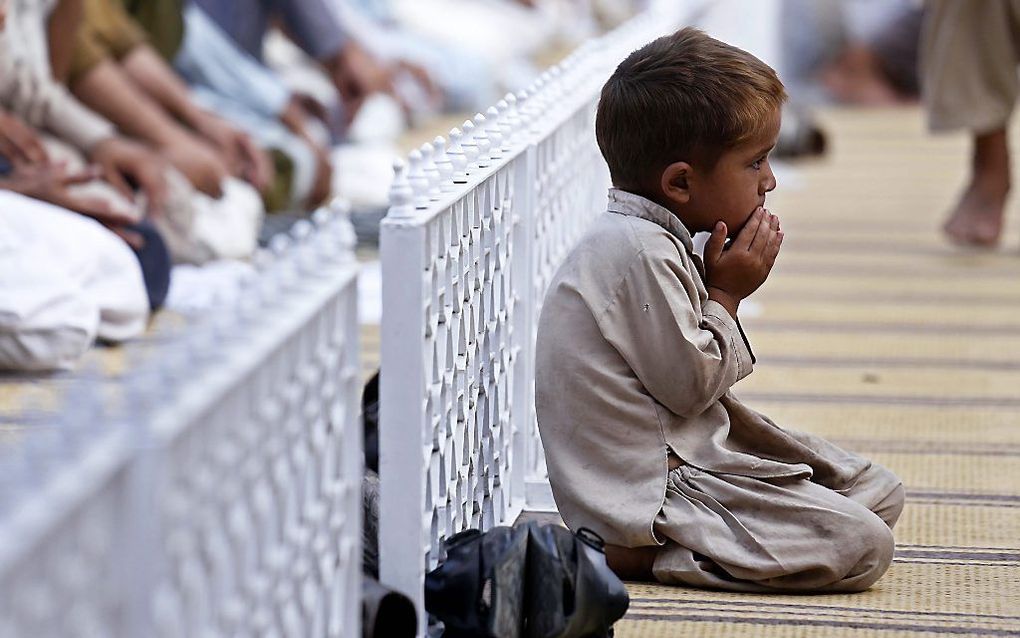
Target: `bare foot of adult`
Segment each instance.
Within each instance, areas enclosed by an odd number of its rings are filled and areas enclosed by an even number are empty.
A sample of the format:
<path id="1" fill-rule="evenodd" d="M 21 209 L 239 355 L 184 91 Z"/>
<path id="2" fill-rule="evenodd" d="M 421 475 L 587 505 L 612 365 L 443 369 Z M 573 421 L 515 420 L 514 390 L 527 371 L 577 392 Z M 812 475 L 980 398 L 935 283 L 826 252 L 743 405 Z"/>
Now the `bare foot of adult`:
<path id="1" fill-rule="evenodd" d="M 1010 188 L 1010 167 L 1008 146 L 1005 127 L 974 136 L 971 181 L 956 207 L 942 228 L 950 241 L 959 245 L 988 248 L 994 247 L 998 243 L 1002 228 L 1005 202 Z"/>
<path id="2" fill-rule="evenodd" d="M 990 248 L 996 246 L 999 240 L 1003 224 L 1005 200 L 1008 193 L 1008 186 L 980 185 L 972 182 L 943 226 L 943 231 L 951 242 L 963 246 Z"/>

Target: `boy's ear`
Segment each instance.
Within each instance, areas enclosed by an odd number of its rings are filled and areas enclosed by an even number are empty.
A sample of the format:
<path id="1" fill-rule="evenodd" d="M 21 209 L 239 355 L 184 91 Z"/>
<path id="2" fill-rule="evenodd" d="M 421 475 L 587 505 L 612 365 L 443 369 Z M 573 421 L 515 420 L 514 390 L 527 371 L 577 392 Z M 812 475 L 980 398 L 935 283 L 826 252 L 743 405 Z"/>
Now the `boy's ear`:
<path id="1" fill-rule="evenodd" d="M 691 165 L 683 161 L 678 161 L 667 166 L 661 175 L 660 182 L 661 191 L 667 200 L 676 204 L 686 204 L 690 198 L 690 182 L 692 171 Z"/>

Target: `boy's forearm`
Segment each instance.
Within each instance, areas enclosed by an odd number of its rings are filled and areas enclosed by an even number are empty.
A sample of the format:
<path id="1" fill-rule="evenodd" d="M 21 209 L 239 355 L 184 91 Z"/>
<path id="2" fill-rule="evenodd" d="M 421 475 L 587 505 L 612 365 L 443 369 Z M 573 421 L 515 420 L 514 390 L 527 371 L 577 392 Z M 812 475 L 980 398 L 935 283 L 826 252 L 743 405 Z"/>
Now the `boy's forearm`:
<path id="1" fill-rule="evenodd" d="M 732 318 L 736 319 L 740 301 L 739 298 L 726 291 L 719 288 L 709 286 L 707 290 L 709 299 L 718 303 L 725 308 Z"/>

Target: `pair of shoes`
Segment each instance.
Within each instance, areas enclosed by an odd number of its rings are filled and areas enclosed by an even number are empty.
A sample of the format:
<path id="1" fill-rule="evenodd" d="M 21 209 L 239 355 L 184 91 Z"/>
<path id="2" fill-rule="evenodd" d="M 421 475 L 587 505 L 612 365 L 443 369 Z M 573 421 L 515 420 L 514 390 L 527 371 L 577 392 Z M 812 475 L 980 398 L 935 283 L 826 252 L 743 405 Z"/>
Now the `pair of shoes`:
<path id="1" fill-rule="evenodd" d="M 581 529 L 576 535 L 561 526 L 530 523 L 516 527 L 496 527 L 483 534 L 478 530 L 467 530 L 444 542 L 446 559 L 425 578 L 425 608 L 445 625 L 444 637 L 533 638 L 597 638 L 611 635 L 612 624 L 624 614 L 629 604 L 629 597 L 623 584 L 606 563 L 602 539 L 589 530 Z"/>

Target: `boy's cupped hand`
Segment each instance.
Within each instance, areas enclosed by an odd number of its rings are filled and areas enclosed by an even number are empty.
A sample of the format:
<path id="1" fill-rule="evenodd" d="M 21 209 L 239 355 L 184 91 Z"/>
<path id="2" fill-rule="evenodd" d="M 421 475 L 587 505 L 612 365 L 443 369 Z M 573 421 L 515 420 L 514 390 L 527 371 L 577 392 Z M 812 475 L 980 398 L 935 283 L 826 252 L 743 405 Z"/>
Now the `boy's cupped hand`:
<path id="1" fill-rule="evenodd" d="M 717 223 L 705 247 L 704 258 L 709 298 L 718 301 L 734 315 L 739 302 L 753 293 L 764 283 L 776 261 L 783 239 L 778 217 L 759 206 L 727 249 L 725 244 L 728 231 L 725 223 L 721 221 Z"/>

